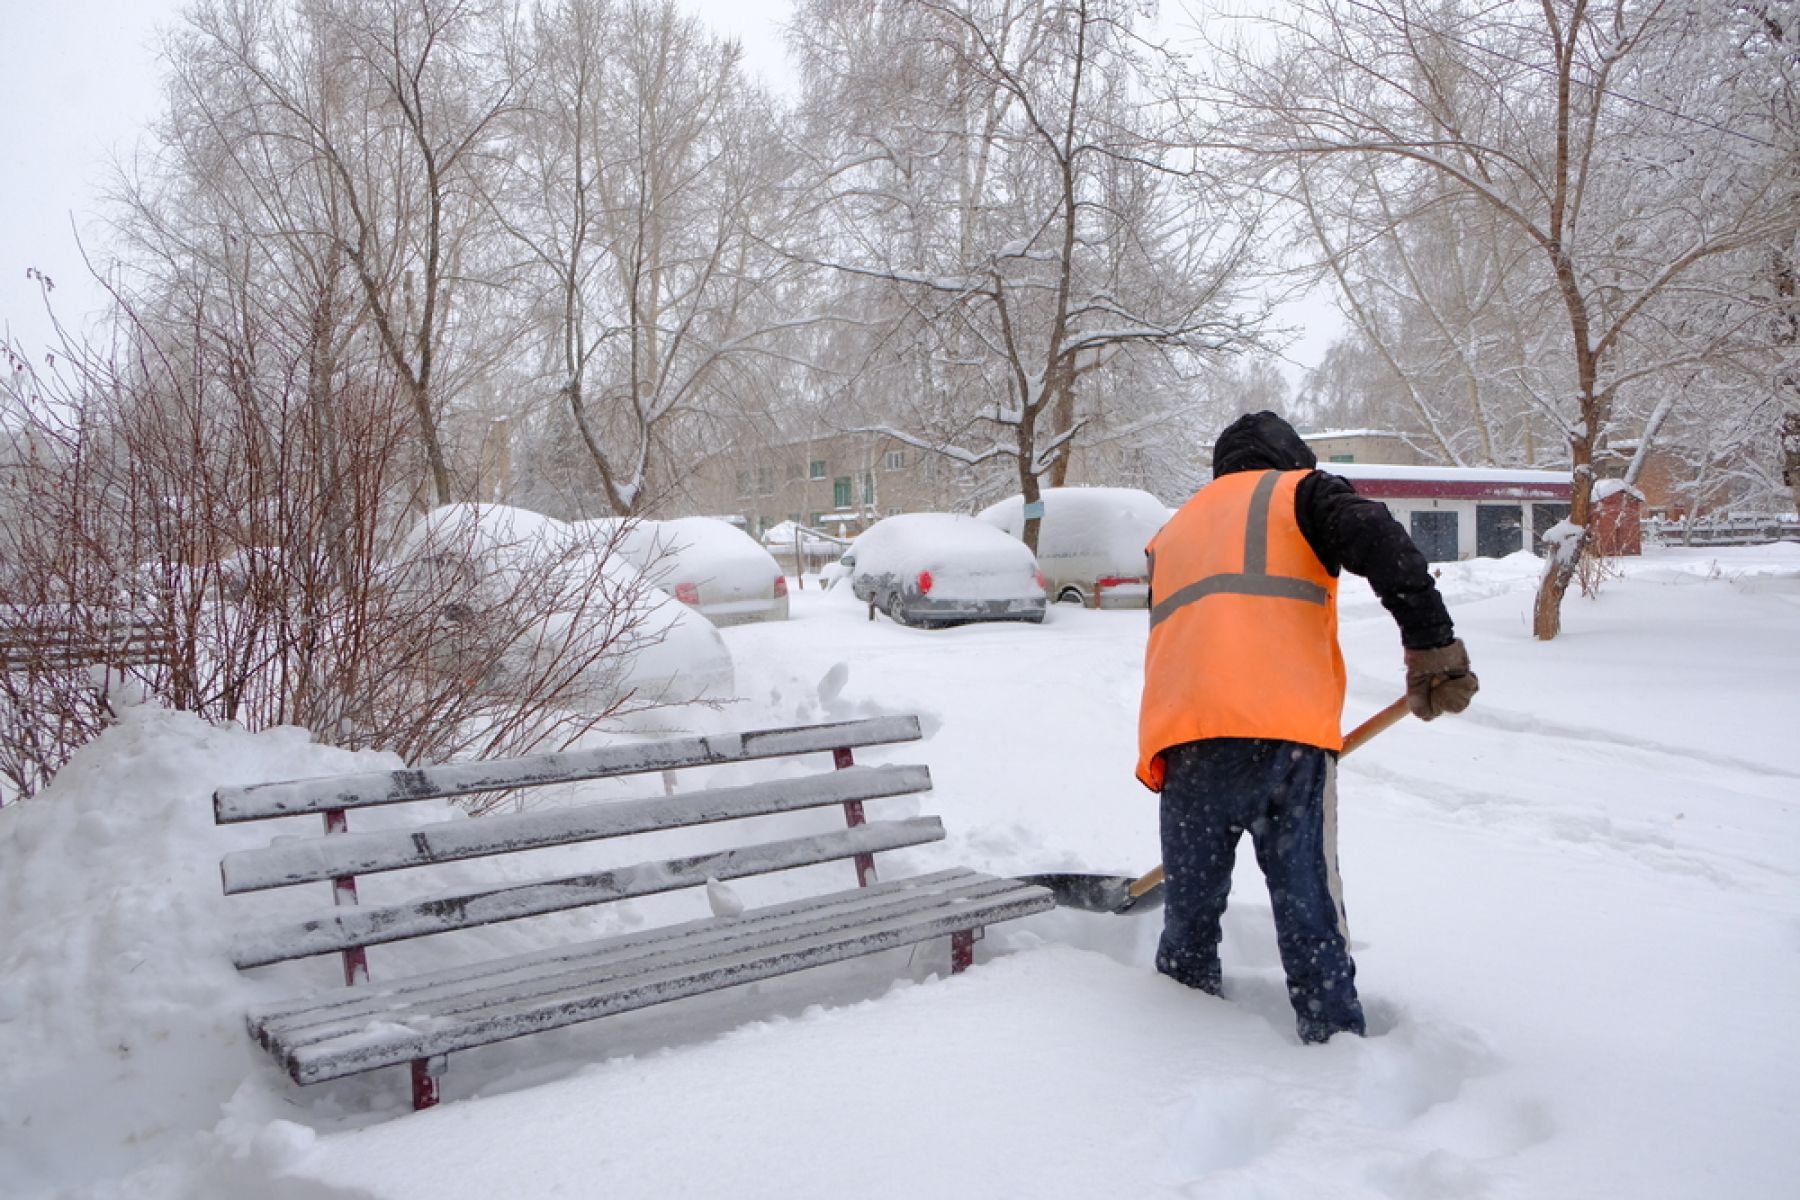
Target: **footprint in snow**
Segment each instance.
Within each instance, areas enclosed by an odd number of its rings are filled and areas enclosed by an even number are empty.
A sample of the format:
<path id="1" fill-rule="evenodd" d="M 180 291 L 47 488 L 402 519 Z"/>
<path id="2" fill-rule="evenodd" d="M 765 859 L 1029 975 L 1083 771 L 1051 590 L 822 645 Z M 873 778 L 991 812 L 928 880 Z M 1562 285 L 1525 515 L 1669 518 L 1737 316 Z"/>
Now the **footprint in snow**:
<path id="1" fill-rule="evenodd" d="M 1398 1129 L 1410 1124 L 1434 1108 L 1457 1099 L 1471 1078 L 1493 1071 L 1493 1057 L 1472 1035 L 1411 1022 L 1401 1023 L 1386 1006 L 1367 1005 L 1371 1034 L 1360 1046 L 1356 1093 L 1364 1121 L 1378 1128 Z"/>
<path id="2" fill-rule="evenodd" d="M 817 692 L 820 703 L 828 707 L 839 698 L 849 678 L 849 664 L 844 661 L 840 661 L 829 669 L 819 682 Z"/>
<path id="3" fill-rule="evenodd" d="M 1455 1163 L 1481 1163 L 1516 1155 L 1555 1136 L 1555 1123 L 1548 1105 L 1538 1098 L 1524 1094 L 1501 1072 L 1502 1061 L 1470 1030 L 1399 1020 L 1387 1015 L 1388 1033 L 1358 1042 L 1354 1095 L 1360 1119 L 1369 1126 L 1401 1134 L 1405 1142 L 1431 1147 L 1435 1154 L 1419 1160 L 1418 1170 L 1397 1173 L 1391 1195 L 1437 1194 L 1448 1196 L 1478 1194 L 1457 1184 Z"/>
<path id="4" fill-rule="evenodd" d="M 1186 1183 L 1215 1173 L 1247 1166 L 1269 1152 L 1292 1130 L 1294 1120 L 1287 1105 L 1272 1087 L 1254 1080 L 1227 1080 L 1195 1089 L 1176 1122 L 1168 1165 L 1172 1183 Z"/>

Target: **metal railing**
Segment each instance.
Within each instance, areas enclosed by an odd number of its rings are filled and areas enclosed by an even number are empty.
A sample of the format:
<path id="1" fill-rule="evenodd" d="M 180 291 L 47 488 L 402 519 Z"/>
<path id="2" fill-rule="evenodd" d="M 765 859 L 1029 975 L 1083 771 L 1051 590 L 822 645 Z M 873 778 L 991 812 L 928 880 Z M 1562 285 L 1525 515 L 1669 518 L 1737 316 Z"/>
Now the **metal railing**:
<path id="1" fill-rule="evenodd" d="M 1658 545 L 1699 547 L 1768 544 L 1785 541 L 1800 542 L 1800 514 L 1757 514 L 1753 515 L 1708 516 L 1687 521 L 1644 519 L 1642 528 L 1645 538 Z"/>

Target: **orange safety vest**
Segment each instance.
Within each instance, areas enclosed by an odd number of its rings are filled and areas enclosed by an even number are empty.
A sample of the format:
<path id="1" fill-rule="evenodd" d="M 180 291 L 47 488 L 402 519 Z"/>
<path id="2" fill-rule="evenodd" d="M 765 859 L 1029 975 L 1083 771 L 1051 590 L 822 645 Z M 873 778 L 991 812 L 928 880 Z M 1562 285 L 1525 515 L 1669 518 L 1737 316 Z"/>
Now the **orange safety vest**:
<path id="1" fill-rule="evenodd" d="M 1138 779 L 1160 792 L 1164 774 L 1163 751 L 1172 746 L 1209 738 L 1234 737 L 1281 739 L 1339 751 L 1346 676 L 1337 636 L 1337 579 L 1325 568 L 1300 531 L 1294 502 L 1298 484 L 1308 471 L 1230 473 L 1203 487 L 1150 542 L 1152 605 L 1140 718 Z"/>

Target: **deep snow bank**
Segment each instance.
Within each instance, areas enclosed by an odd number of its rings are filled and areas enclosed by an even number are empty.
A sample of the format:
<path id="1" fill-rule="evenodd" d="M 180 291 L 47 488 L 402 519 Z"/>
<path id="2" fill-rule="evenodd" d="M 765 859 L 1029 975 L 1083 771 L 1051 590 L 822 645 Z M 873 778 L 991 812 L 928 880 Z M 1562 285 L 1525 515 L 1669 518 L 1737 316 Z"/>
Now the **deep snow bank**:
<path id="1" fill-rule="evenodd" d="M 264 985 L 238 975 L 224 954 L 236 915 L 219 890 L 217 860 L 226 850 L 267 842 L 266 830 L 217 828 L 212 824 L 210 793 L 215 786 L 400 765 L 391 755 L 354 754 L 316 744 L 301 730 L 287 728 L 252 734 L 153 707 L 137 707 L 81 750 L 41 795 L 0 812 L 0 907 L 6 932 L 0 955 L 0 1059 L 6 1075 L 0 1118 L 0 1175 L 10 1196 L 122 1174 L 218 1122 L 221 1110 L 252 1071 L 252 1050 L 240 1015 Z"/>

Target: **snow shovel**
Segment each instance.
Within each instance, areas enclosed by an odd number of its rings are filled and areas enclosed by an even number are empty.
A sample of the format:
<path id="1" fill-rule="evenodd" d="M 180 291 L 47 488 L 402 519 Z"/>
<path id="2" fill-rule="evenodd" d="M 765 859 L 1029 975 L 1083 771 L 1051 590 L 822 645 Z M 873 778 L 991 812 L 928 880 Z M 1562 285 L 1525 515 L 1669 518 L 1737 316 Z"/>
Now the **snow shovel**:
<path id="1" fill-rule="evenodd" d="M 1141 908 L 1147 910 L 1159 906 L 1163 899 L 1164 870 L 1160 864 L 1141 876 L 1054 873 L 1021 877 L 1021 881 L 1049 888 L 1058 905 L 1092 912 L 1122 914 Z M 1348 754 L 1407 716 L 1409 711 L 1407 698 L 1402 696 L 1345 735 L 1340 757 Z"/>

